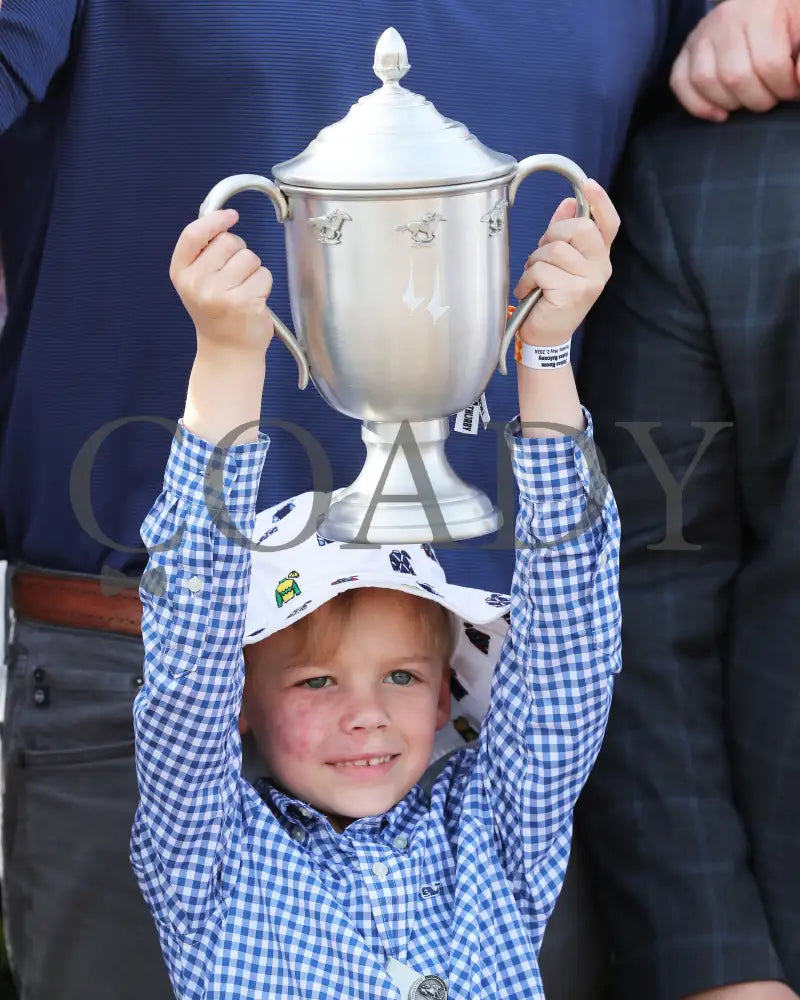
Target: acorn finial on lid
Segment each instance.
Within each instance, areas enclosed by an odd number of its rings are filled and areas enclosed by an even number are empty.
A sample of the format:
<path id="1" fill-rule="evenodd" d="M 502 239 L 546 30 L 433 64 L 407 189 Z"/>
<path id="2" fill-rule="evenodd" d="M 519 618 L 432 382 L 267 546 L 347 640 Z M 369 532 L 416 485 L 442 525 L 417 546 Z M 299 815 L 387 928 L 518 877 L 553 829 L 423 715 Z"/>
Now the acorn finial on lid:
<path id="1" fill-rule="evenodd" d="M 396 29 L 389 27 L 381 35 L 376 46 L 373 68 L 375 73 L 384 84 L 396 82 L 403 78 L 410 68 L 405 41 Z"/>

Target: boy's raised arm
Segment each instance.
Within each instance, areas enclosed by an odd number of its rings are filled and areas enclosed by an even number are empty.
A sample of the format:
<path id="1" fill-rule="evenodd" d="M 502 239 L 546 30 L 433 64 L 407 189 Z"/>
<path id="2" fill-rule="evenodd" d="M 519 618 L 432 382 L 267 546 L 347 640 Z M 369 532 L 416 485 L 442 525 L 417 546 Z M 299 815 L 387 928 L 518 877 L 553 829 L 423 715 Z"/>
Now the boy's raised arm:
<path id="1" fill-rule="evenodd" d="M 508 436 L 520 497 L 516 528 L 518 549 L 512 590 L 511 627 L 493 682 L 491 706 L 481 731 L 479 758 L 501 855 L 519 900 L 534 909 L 530 916 L 542 933 L 562 884 L 570 849 L 573 808 L 599 750 L 610 705 L 613 678 L 620 665 L 620 619 L 618 593 L 619 521 L 613 496 L 599 470 L 593 446 L 591 424 L 580 405 L 571 366 L 538 369 L 518 365 L 521 422 L 512 424 Z M 604 192 L 590 181 L 585 188 L 597 222 L 571 219 L 569 207 L 561 205 L 516 291 L 523 296 L 535 283 L 545 291 L 520 334 L 527 343 L 546 348 L 566 343 L 609 277 L 608 251 L 620 221 Z"/>
<path id="2" fill-rule="evenodd" d="M 186 227 L 176 248 L 170 275 L 197 327 L 197 353 L 190 379 L 184 418 L 173 443 L 162 492 L 145 521 L 141 534 L 151 556 L 141 584 L 145 654 L 144 684 L 134 708 L 137 769 L 141 797 L 132 837 L 132 860 L 143 891 L 159 923 L 167 923 L 185 935 L 204 924 L 212 910 L 223 901 L 236 870 L 242 787 L 239 777 L 241 749 L 237 725 L 243 682 L 242 638 L 250 575 L 249 550 L 242 542 L 252 536 L 257 490 L 268 442 L 257 431 L 265 368 L 265 353 L 273 332 L 265 302 L 272 278 L 238 237 L 226 231 L 237 218 L 236 212 L 217 212 Z"/>

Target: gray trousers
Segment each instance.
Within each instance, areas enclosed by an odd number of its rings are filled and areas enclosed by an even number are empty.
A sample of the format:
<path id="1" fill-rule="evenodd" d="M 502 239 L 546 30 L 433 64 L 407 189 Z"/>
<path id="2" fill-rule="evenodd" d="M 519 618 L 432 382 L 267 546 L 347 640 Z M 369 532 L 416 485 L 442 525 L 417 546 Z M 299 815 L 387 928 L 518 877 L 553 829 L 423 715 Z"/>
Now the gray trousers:
<path id="1" fill-rule="evenodd" d="M 16 625 L 8 657 L 8 688 L 3 736 L 4 796 L 4 911 L 8 942 L 21 1000 L 173 1000 L 153 922 L 140 895 L 129 862 L 129 836 L 138 797 L 133 758 L 132 703 L 141 681 L 142 649 L 140 639 L 22 622 Z M 546 934 L 540 962 L 548 1000 L 600 1000 L 605 956 L 581 855 L 574 850 L 565 886 Z"/>

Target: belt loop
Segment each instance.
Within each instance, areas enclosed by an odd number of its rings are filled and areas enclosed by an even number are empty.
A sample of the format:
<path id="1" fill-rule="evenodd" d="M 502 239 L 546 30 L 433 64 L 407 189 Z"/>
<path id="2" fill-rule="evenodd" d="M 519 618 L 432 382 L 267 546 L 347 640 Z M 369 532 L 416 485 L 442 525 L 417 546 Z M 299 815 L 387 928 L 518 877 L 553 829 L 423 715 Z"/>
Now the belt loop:
<path id="1" fill-rule="evenodd" d="M 11 563 L 7 563 L 4 578 L 3 605 L 3 623 L 4 633 L 3 656 L 3 664 L 9 664 L 9 653 L 13 639 L 12 632 L 14 625 L 12 611 L 12 594 L 14 567 Z"/>

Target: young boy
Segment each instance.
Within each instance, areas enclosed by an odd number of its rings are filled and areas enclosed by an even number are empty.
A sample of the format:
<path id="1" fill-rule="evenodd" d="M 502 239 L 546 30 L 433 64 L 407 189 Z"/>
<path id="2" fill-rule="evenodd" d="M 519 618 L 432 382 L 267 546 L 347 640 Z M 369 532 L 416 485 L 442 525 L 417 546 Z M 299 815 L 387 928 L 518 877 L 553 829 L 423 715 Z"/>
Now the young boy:
<path id="1" fill-rule="evenodd" d="M 182 998 L 349 1000 L 539 998 L 542 990 L 536 959 L 544 928 L 560 889 L 570 846 L 572 808 L 599 749 L 619 658 L 617 583 L 618 522 L 613 498 L 600 476 L 570 367 L 536 368 L 537 348 L 565 344 L 605 284 L 618 217 L 604 190 L 588 182 L 595 221 L 575 219 L 572 199 L 560 205 L 515 291 L 521 297 L 538 284 L 545 293 L 522 330 L 517 352 L 520 413 L 507 432 L 520 493 L 517 559 L 511 599 L 448 584 L 430 546 L 403 545 L 348 549 L 317 537 L 308 493 L 255 518 L 255 496 L 268 441 L 257 432 L 271 326 L 264 308 L 272 278 L 230 228 L 238 216 L 220 211 L 188 225 L 176 247 L 170 275 L 197 329 L 197 348 L 182 426 L 175 437 L 162 493 L 145 521 L 142 534 L 152 556 L 142 584 L 145 673 L 135 712 L 140 801 L 131 842 L 134 869 L 156 921 L 176 994 Z M 451 666 L 463 681 L 471 656 L 495 667 L 490 704 L 477 744 L 454 755 L 427 794 L 418 784 L 450 715 Z M 251 728 L 270 772 L 255 788 L 240 778 L 240 729 Z M 213 447 L 242 426 L 246 428 L 229 449 Z M 458 719 L 461 734 L 478 721 Z"/>

